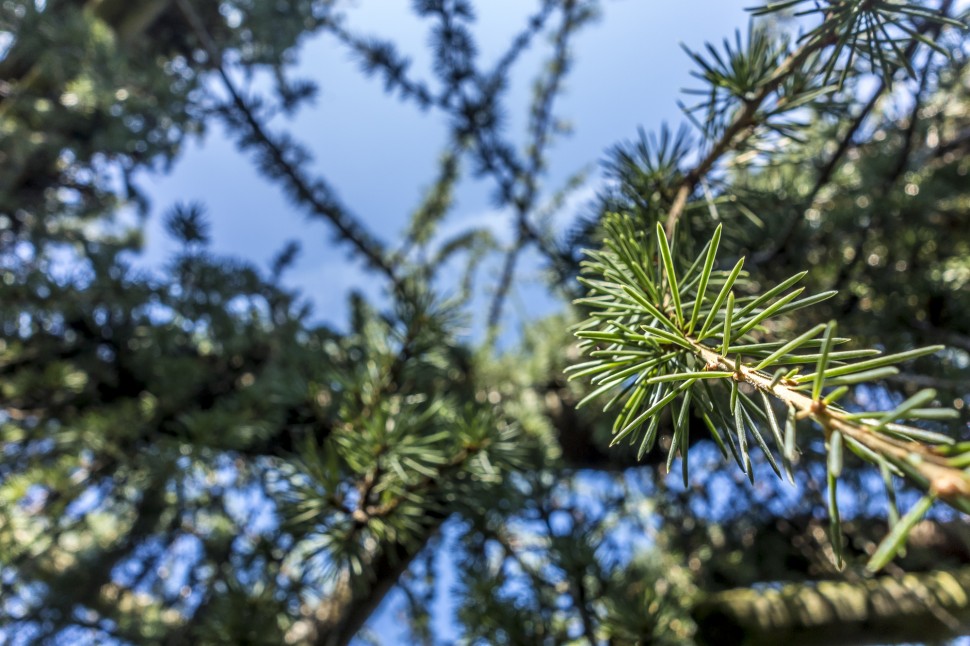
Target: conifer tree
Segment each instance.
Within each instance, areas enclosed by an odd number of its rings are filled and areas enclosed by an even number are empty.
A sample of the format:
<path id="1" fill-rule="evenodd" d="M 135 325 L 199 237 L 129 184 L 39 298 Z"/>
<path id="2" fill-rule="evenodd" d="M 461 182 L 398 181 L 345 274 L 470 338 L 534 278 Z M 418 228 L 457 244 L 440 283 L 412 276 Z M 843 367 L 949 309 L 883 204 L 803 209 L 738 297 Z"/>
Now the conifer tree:
<path id="1" fill-rule="evenodd" d="M 437 644 L 431 607 L 436 594 L 453 594 L 453 624 L 465 643 L 861 643 L 948 639 L 970 627 L 970 447 L 965 436 L 970 357 L 970 230 L 967 226 L 970 101 L 965 15 L 953 1 L 788 0 L 755 7 L 749 30 L 687 54 L 696 65 L 696 87 L 684 95 L 682 128 L 662 127 L 611 148 L 599 197 L 568 232 L 549 225 L 582 174 L 551 193 L 542 187 L 551 148 L 565 129 L 556 105 L 572 63 L 574 37 L 608 7 L 593 0 L 543 0 L 491 66 L 477 54 L 474 5 L 467 0 L 417 0 L 412 10 L 429 28 L 434 76 L 421 78 L 395 44 L 359 33 L 337 0 L 191 2 L 187 0 L 8 0 L 0 5 L 0 133 L 0 632 L 13 643 L 346 644 L 369 635 L 368 620 L 395 589 L 405 601 L 411 640 Z M 300 249 L 289 244 L 268 267 L 213 253 L 204 203 L 176 203 L 163 217 L 178 251 L 157 271 L 136 268 L 141 226 L 152 208 L 138 189 L 138 174 L 169 168 L 186 138 L 219 123 L 301 214 L 321 223 L 381 281 L 386 298 L 379 304 L 353 294 L 346 332 L 316 323 L 304 298 L 283 282 Z M 315 85 L 293 77 L 294 52 L 309 37 L 336 39 L 391 94 L 447 122 L 449 136 L 426 196 L 409 213 L 400 245 L 383 240 L 312 168 L 310 150 L 271 118 L 309 108 Z M 506 306 L 528 253 L 540 256 L 563 311 L 527 325 L 514 351 L 499 350 Z M 483 229 L 443 239 L 458 182 L 466 173 L 489 185 L 510 216 L 514 239 L 503 247 Z M 509 78 L 529 47 L 544 52 L 522 140 L 504 126 Z M 435 576 L 444 559 L 459 573 L 451 591 Z M 461 331 L 469 318 L 486 327 L 484 339 L 470 339 Z M 441 273 L 458 261 L 465 270 L 457 282 Z M 491 283 L 480 267 L 491 261 L 500 269 Z M 274 78 L 273 90 L 259 92 L 255 78 Z"/>

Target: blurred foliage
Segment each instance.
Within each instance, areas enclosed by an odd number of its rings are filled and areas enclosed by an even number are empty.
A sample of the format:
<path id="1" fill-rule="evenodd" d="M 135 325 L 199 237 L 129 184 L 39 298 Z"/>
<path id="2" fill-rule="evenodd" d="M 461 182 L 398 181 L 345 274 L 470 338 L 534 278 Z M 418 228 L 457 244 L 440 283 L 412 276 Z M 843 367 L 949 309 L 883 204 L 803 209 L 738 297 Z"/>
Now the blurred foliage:
<path id="1" fill-rule="evenodd" d="M 734 433 L 736 416 L 706 421 L 685 404 L 654 412 L 654 452 L 613 442 L 609 387 L 593 395 L 564 371 L 581 360 L 571 329 L 591 312 L 575 280 L 583 251 L 627 235 L 643 246 L 599 255 L 606 266 L 622 256 L 658 281 L 648 305 L 680 312 L 679 322 L 710 318 L 709 344 L 777 343 L 742 353 L 747 361 L 766 361 L 788 339 L 836 318 L 847 337 L 892 354 L 927 345 L 947 346 L 881 381 L 841 392 L 843 412 L 894 411 L 913 396 L 957 409 L 964 424 L 970 365 L 968 184 L 970 85 L 964 32 L 954 25 L 952 3 L 784 2 L 725 44 L 690 53 L 705 88 L 685 100 L 686 127 L 662 129 L 611 149 L 599 197 L 568 232 L 553 225 L 585 175 L 580 171 L 558 191 L 542 188 L 551 147 L 567 131 L 556 104 L 573 60 L 572 41 L 602 10 L 595 0 L 542 0 L 496 60 L 482 62 L 476 42 L 475 7 L 465 0 L 415 1 L 412 9 L 429 31 L 433 66 L 427 79 L 391 41 L 358 32 L 337 1 L 1 0 L 0 16 L 0 635 L 11 643 L 348 643 L 378 630 L 369 620 L 385 600 L 397 598 L 414 643 L 439 643 L 442 619 L 464 643 L 684 643 L 704 633 L 690 609 L 730 587 L 836 579 L 855 583 L 900 512 L 927 507 L 885 460 L 881 474 L 846 452 L 836 501 L 843 523 L 825 534 L 826 482 L 833 469 L 831 436 L 799 434 L 798 451 L 783 449 L 795 485 L 758 477 L 772 452 L 738 452 L 747 474 L 725 465 L 710 432 Z M 150 205 L 138 187 L 138 174 L 170 169 L 186 139 L 220 124 L 301 213 L 324 222 L 386 288 L 374 303 L 354 293 L 344 330 L 318 323 L 303 296 L 284 285 L 300 246 L 287 244 L 267 267 L 214 253 L 204 204 L 166 204 L 165 227 L 178 246 L 164 266 L 146 270 L 134 260 Z M 273 117 L 306 109 L 315 85 L 292 75 L 299 45 L 308 38 L 333 38 L 393 94 L 447 124 L 448 139 L 420 203 L 402 210 L 403 242 L 386 243 L 312 170 L 311 153 Z M 891 575 L 966 565 L 970 551 L 956 511 L 936 508 L 908 516 L 909 547 L 886 567 Z M 562 313 L 503 333 L 505 301 L 517 291 L 527 253 L 542 258 L 550 292 L 564 299 Z M 481 224 L 447 237 L 457 183 L 467 174 L 490 186 L 515 235 L 505 244 Z M 543 52 L 523 137 L 509 135 L 506 92 L 524 51 Z M 810 308 L 751 319 L 797 273 L 810 293 L 839 292 Z M 701 276 L 713 297 L 741 256 L 747 257 L 732 300 L 738 319 L 695 298 Z M 734 395 L 743 426 L 773 413 L 745 391 Z M 812 26 L 786 37 L 786 13 L 805 9 Z M 841 366 L 815 357 L 820 372 Z M 945 458 L 961 464 L 959 443 Z M 633 307 L 648 307 L 619 288 Z"/>

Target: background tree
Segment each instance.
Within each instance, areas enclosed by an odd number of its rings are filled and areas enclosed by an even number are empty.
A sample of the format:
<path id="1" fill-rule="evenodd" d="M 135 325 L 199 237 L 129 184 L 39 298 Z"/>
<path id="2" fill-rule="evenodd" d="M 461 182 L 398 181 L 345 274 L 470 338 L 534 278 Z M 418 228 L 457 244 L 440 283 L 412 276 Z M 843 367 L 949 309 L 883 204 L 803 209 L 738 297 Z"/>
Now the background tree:
<path id="1" fill-rule="evenodd" d="M 493 67 L 483 67 L 475 47 L 473 6 L 462 0 L 414 2 L 413 9 L 430 27 L 435 78 L 419 78 L 393 44 L 363 37 L 342 17 L 339 2 L 11 1 L 1 4 L 0 29 L 10 37 L 2 58 L 0 199 L 2 459 L 0 466 L 0 617 L 12 642 L 231 643 L 349 643 L 393 587 L 405 593 L 414 641 L 434 643 L 429 606 L 436 591 L 435 554 L 444 543 L 459 566 L 454 618 L 464 641 L 479 643 L 608 643 L 709 641 L 848 643 L 946 638 L 967 631 L 968 535 L 958 511 L 968 506 L 965 444 L 948 445 L 936 432 L 963 426 L 938 403 L 964 414 L 970 346 L 967 197 L 968 73 L 964 32 L 952 3 L 788 2 L 765 9 L 747 33 L 693 54 L 701 87 L 683 130 L 664 129 L 612 149 L 608 182 L 575 230 L 555 231 L 548 220 L 575 182 L 548 196 L 539 189 L 551 144 L 562 129 L 554 108 L 571 60 L 570 41 L 601 9 L 593 0 L 544 0 Z M 280 282 L 299 250 L 286 246 L 268 269 L 211 253 L 204 206 L 183 203 L 167 214 L 166 225 L 180 246 L 164 269 L 150 272 L 132 266 L 140 235 L 131 207 L 148 212 L 133 175 L 171 163 L 185 137 L 220 122 L 302 212 L 324 221 L 387 287 L 383 304 L 354 295 L 346 333 L 314 323 L 302 298 Z M 401 245 L 384 242 L 309 168 L 310 152 L 271 123 L 273 116 L 303 108 L 314 87 L 290 76 L 294 49 L 312 33 L 337 39 L 394 94 L 447 120 L 451 132 L 432 186 L 412 214 Z M 563 313 L 531 323 L 512 352 L 496 351 L 505 302 L 527 247 L 542 254 Z M 463 171 L 487 180 L 513 219 L 514 241 L 504 249 L 482 229 L 448 240 L 438 234 Z M 548 59 L 536 81 L 525 141 L 511 139 L 501 117 L 510 68 L 545 34 Z M 502 269 L 483 309 L 474 278 L 481 260 L 497 255 Z M 470 316 L 488 324 L 485 340 L 468 340 L 459 330 Z M 859 347 L 903 353 L 902 372 Z M 807 270 L 805 303 L 794 299 L 788 277 Z M 808 399 L 760 400 L 779 386 Z M 776 462 L 790 471 L 794 486 L 768 476 Z M 819 423 L 786 426 L 786 408 Z M 458 282 L 441 272 L 457 261 L 467 269 Z M 261 93 L 252 79 L 269 76 L 276 85 Z M 830 319 L 853 343 L 838 344 Z M 575 281 L 584 256 L 586 287 Z M 747 273 L 730 273 L 743 255 Z M 894 426 L 915 416 L 917 428 Z"/>

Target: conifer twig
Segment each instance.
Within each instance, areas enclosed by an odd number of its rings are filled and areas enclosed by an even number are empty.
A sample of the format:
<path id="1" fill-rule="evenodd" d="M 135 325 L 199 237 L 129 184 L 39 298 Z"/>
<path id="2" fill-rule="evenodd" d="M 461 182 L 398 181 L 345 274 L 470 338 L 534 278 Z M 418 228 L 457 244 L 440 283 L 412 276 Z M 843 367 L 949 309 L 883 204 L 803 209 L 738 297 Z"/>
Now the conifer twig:
<path id="1" fill-rule="evenodd" d="M 821 324 L 795 337 L 766 341 L 758 329 L 771 329 L 773 320 L 835 295 L 835 291 L 801 298 L 803 288 L 792 289 L 806 272 L 798 274 L 759 294 L 734 298 L 743 257 L 730 272 L 712 270 L 722 232 L 721 226 L 687 270 L 678 270 L 662 224 L 656 223 L 655 236 L 643 236 L 631 218 L 609 213 L 604 223 L 606 235 L 602 251 L 588 251 L 581 282 L 589 288 L 588 296 L 575 302 L 591 309 L 589 318 L 575 332 L 592 360 L 569 367 L 570 378 L 589 377 L 594 388 L 577 407 L 609 392 L 614 393 L 603 412 L 622 401 L 613 425 L 613 444 L 642 436 L 640 456 L 654 447 L 660 414 L 680 400 L 674 439 L 667 453 L 668 470 L 677 452 L 682 457 L 687 487 L 687 448 L 682 435 L 684 412 L 689 404 L 703 420 L 726 458 L 725 433 L 736 462 L 753 481 L 748 437 L 753 437 L 778 477 L 783 475 L 765 438 L 773 439 L 790 479 L 796 455 L 796 420 L 810 419 L 822 430 L 827 449 L 828 499 L 836 561 L 841 564 L 840 522 L 835 491 L 843 466 L 843 447 L 883 470 L 906 478 L 925 493 L 924 505 L 938 499 L 961 511 L 970 512 L 970 446 L 916 425 L 902 424 L 906 420 L 948 420 L 959 416 L 955 410 L 930 406 L 938 394 L 932 389 L 922 390 L 888 411 L 852 413 L 836 404 L 855 384 L 873 382 L 899 373 L 895 365 L 940 351 L 944 346 L 932 346 L 884 356 L 876 350 L 840 350 L 836 347 L 847 340 L 834 337 L 835 323 Z M 873 571 L 882 567 L 899 547 L 910 526 L 899 521 L 868 564 Z M 769 397 L 785 405 L 785 424 L 779 424 Z M 749 394 L 752 389 L 761 392 L 761 401 Z"/>
<path id="2" fill-rule="evenodd" d="M 536 91 L 530 115 L 529 130 L 530 138 L 526 163 L 518 172 L 511 173 L 510 181 L 500 184 L 504 199 L 514 207 L 516 213 L 517 235 L 516 241 L 506 254 L 500 279 L 492 299 L 488 319 L 488 329 L 494 329 L 499 323 L 505 299 L 514 279 L 518 256 L 529 241 L 535 242 L 538 246 L 552 261 L 556 255 L 546 249 L 541 235 L 528 220 L 535 206 L 538 187 L 538 178 L 545 164 L 545 152 L 550 140 L 550 132 L 554 124 L 553 105 L 556 97 L 560 94 L 563 80 L 569 68 L 569 38 L 583 22 L 581 8 L 578 2 L 566 2 L 562 24 L 556 32 L 552 58 L 548 64 L 549 70 L 548 77 L 536 84 Z M 516 188 L 521 188 L 517 195 Z"/>
<path id="3" fill-rule="evenodd" d="M 878 102 L 890 88 L 885 78 L 881 77 L 877 88 L 853 120 L 846 132 L 840 137 L 838 146 L 819 171 L 811 189 L 801 203 L 804 209 L 811 208 L 822 189 L 828 184 L 839 164 L 849 151 L 856 147 L 855 136 Z M 751 264 L 755 266 L 773 261 L 790 245 L 802 219 L 800 213 L 799 217 L 793 217 L 788 220 L 784 233 L 778 236 L 771 248 L 753 255 Z M 933 36 L 938 34 L 942 24 L 932 21 L 926 21 L 917 27 L 918 33 Z M 907 45 L 904 56 L 911 61 L 918 48 L 919 41 L 914 39 Z M 948 16 L 952 7 L 952 0 L 942 0 L 938 13 L 943 16 Z M 924 92 L 926 81 L 926 72 L 923 73 L 920 85 L 919 93 Z"/>
<path id="4" fill-rule="evenodd" d="M 665 229 L 668 239 L 672 239 L 677 224 L 685 209 L 690 196 L 701 181 L 724 155 L 754 134 L 758 123 L 757 114 L 762 105 L 776 89 L 812 55 L 833 42 L 833 38 L 809 40 L 786 57 L 778 66 L 773 75 L 751 96 L 744 99 L 743 106 L 705 156 L 690 170 L 683 176 L 675 190 L 673 201 L 667 215 Z"/>

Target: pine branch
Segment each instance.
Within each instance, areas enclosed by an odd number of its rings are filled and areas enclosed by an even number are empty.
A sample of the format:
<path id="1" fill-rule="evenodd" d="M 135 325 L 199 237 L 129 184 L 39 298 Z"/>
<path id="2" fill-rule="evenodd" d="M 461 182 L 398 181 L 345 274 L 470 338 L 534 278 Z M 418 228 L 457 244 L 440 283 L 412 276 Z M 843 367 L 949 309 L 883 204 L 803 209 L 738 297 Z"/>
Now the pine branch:
<path id="1" fill-rule="evenodd" d="M 944 25 L 962 24 L 947 16 L 953 0 L 943 0 L 939 11 L 913 11 L 910 5 L 872 4 L 855 0 L 846 0 L 804 12 L 823 14 L 821 23 L 801 39 L 802 44 L 775 67 L 771 74 L 757 85 L 755 90 L 733 98 L 739 105 L 737 111 L 703 158 L 685 174 L 677 186 L 671 206 L 667 214 L 665 228 L 668 238 L 672 238 L 677 223 L 682 215 L 693 192 L 715 167 L 719 160 L 768 126 L 772 116 L 813 100 L 830 90 L 825 86 L 842 53 L 847 47 L 850 51 L 840 83 L 845 80 L 853 56 L 863 52 L 888 88 L 897 69 L 902 67 L 914 74 L 910 61 L 918 46 L 923 43 L 937 50 L 943 49 L 927 36 L 927 31 L 937 35 Z M 786 83 L 805 73 L 824 85 L 816 89 L 809 88 L 804 96 L 780 95 L 768 113 L 758 113 L 770 97 Z M 886 29 L 888 23 L 910 36 L 905 50 L 900 48 Z M 861 20 L 871 21 L 878 31 L 864 38 L 853 30 Z M 799 2 L 770 4 L 756 11 L 756 15 L 769 13 Z M 917 15 L 923 20 L 913 28 L 903 21 Z M 698 55 L 691 55 L 712 75 L 715 71 Z M 734 104 L 716 106 L 712 103 L 708 107 L 710 111 L 725 111 Z M 819 66 L 818 55 L 830 48 L 828 59 Z M 891 49 L 893 55 L 888 57 L 883 49 Z M 726 83 L 735 79 L 725 78 Z"/>
<path id="2" fill-rule="evenodd" d="M 521 55 L 528 49 L 536 35 L 542 31 L 554 8 L 558 5 L 560 0 L 542 0 L 540 9 L 528 19 L 527 24 L 512 40 L 505 52 L 496 63 L 491 71 L 487 73 L 487 87 L 497 88 L 504 84 L 512 67 Z"/>
<path id="3" fill-rule="evenodd" d="M 337 584 L 333 593 L 313 612 L 310 642 L 316 646 L 348 646 L 412 562 L 444 521 L 446 515 L 432 512 L 423 519 L 424 531 L 420 539 L 407 544 L 399 543 L 389 543 L 376 548 L 368 564 L 369 578 L 365 581 L 356 581 L 348 574 Z"/>
<path id="4" fill-rule="evenodd" d="M 427 83 L 408 77 L 408 61 L 397 52 L 391 43 L 358 36 L 332 20 L 325 26 L 359 58 L 366 74 L 380 73 L 388 90 L 397 90 L 403 98 L 415 101 L 422 108 L 431 106 L 440 109 L 454 120 L 452 136 L 456 149 L 469 147 L 479 166 L 479 174 L 488 175 L 496 183 L 499 203 L 513 207 L 517 236 L 503 258 L 501 274 L 494 290 L 487 320 L 490 330 L 498 324 L 506 296 L 514 280 L 518 258 L 527 246 L 534 244 L 565 280 L 567 272 L 563 268 L 563 255 L 550 244 L 530 220 L 536 207 L 537 181 L 545 166 L 545 153 L 554 124 L 553 103 L 569 65 L 568 43 L 577 29 L 591 18 L 591 9 L 583 2 L 575 0 L 543 0 L 539 10 L 528 19 L 527 26 L 513 38 L 507 49 L 489 72 L 479 72 L 474 65 L 474 45 L 462 22 L 466 18 L 460 5 L 432 4 L 420 7 L 420 13 L 437 20 L 436 38 L 445 40 L 436 49 L 436 75 L 444 82 L 440 92 L 432 92 Z M 553 55 L 549 63 L 550 73 L 538 82 L 529 122 L 526 158 L 521 159 L 512 145 L 501 136 L 496 100 L 505 86 L 510 68 L 544 27 L 556 7 L 562 8 L 563 20 L 553 35 Z M 447 44 L 459 37 L 461 42 Z"/>
<path id="5" fill-rule="evenodd" d="M 970 509 L 970 476 L 952 466 L 953 461 L 923 446 L 878 433 L 879 424 L 873 423 L 873 417 L 850 418 L 847 413 L 827 405 L 818 398 L 814 399 L 782 383 L 772 384 L 773 378 L 741 362 L 725 358 L 702 343 L 692 340 L 692 345 L 697 354 L 711 370 L 721 370 L 732 373 L 729 378 L 741 383 L 746 383 L 776 398 L 795 410 L 797 419 L 812 419 L 830 436 L 833 431 L 840 431 L 847 437 L 854 439 L 877 455 L 883 456 L 902 470 L 920 486 L 961 510 Z M 916 462 L 913 469 L 903 466 L 910 462 Z"/>
<path id="6" fill-rule="evenodd" d="M 722 228 L 686 271 L 678 270 L 661 224 L 650 238 L 638 233 L 630 219 L 611 214 L 607 219 L 604 249 L 589 252 L 581 280 L 589 290 L 589 296 L 576 302 L 593 310 L 575 334 L 592 360 L 570 367 L 571 378 L 590 377 L 595 388 L 579 405 L 608 392 L 615 393 L 603 411 L 624 400 L 613 426 L 613 444 L 635 435 L 647 423 L 639 454 L 649 451 L 656 439 L 660 412 L 681 400 L 680 421 L 691 401 L 726 457 L 728 445 L 741 469 L 753 480 L 748 443 L 750 432 L 777 474 L 782 475 L 760 428 L 767 427 L 788 472 L 794 458 L 797 420 L 811 419 L 823 432 L 828 450 L 830 512 L 833 535 L 839 535 L 839 519 L 834 492 L 842 467 L 843 445 L 863 459 L 906 478 L 925 492 L 927 502 L 939 499 L 962 511 L 970 511 L 970 447 L 952 444 L 948 437 L 896 422 L 909 419 L 933 420 L 954 418 L 956 411 L 925 407 L 937 396 L 933 390 L 921 391 L 889 412 L 850 413 L 835 404 L 850 386 L 897 374 L 893 365 L 938 351 L 940 345 L 881 357 L 874 351 L 839 351 L 833 323 L 820 325 L 796 337 L 765 343 L 755 331 L 772 329 L 774 319 L 830 297 L 832 293 L 800 298 L 802 288 L 790 291 L 805 274 L 800 274 L 759 295 L 734 297 L 743 260 L 730 272 L 712 271 Z M 877 570 L 894 554 L 917 515 L 900 521 L 874 556 L 870 566 Z M 687 452 L 682 423 L 677 423 L 667 459 L 668 468 L 679 450 L 687 483 Z M 768 399 L 781 403 L 787 412 L 783 433 Z M 815 372 L 800 374 L 801 366 L 814 366 Z M 719 386 L 729 401 L 714 392 Z M 763 405 L 752 395 L 761 393 Z"/>
<path id="7" fill-rule="evenodd" d="M 398 55 L 392 43 L 374 38 L 367 39 L 353 33 L 334 20 L 330 20 L 324 25 L 327 31 L 331 33 L 357 57 L 365 74 L 382 73 L 385 87 L 389 91 L 396 90 L 402 99 L 411 100 L 423 109 L 433 104 L 442 105 L 444 98 L 435 96 L 425 81 L 412 78 L 408 74 L 409 61 Z"/>
<path id="8" fill-rule="evenodd" d="M 735 149 L 754 133 L 755 129 L 760 123 L 758 116 L 759 109 L 790 75 L 800 69 L 801 65 L 813 55 L 834 41 L 834 37 L 826 40 L 821 39 L 805 42 L 780 63 L 772 76 L 751 96 L 746 98 L 740 110 L 733 118 L 728 126 L 700 161 L 684 175 L 674 193 L 673 201 L 667 214 L 665 228 L 667 236 L 672 239 L 677 222 L 683 214 L 689 198 L 702 180 L 725 154 Z"/>
<path id="9" fill-rule="evenodd" d="M 417 520 L 410 520 L 407 536 L 390 535 L 387 539 L 366 547 L 367 552 L 362 561 L 362 575 L 355 575 L 348 570 L 344 571 L 333 592 L 314 614 L 313 643 L 323 646 L 344 646 L 350 642 L 401 576 L 454 509 L 462 504 L 455 492 L 462 486 L 458 477 L 468 473 L 470 463 L 489 450 L 492 443 L 485 441 L 468 446 L 457 453 L 433 475 L 427 475 L 406 484 L 395 496 L 374 504 L 369 496 L 381 477 L 380 468 L 362 481 L 363 493 L 353 514 L 354 528 L 345 540 L 354 540 L 358 534 L 363 534 L 373 520 L 390 521 L 393 515 L 405 503 L 419 497 L 428 498 L 422 506 L 424 510 Z"/>

